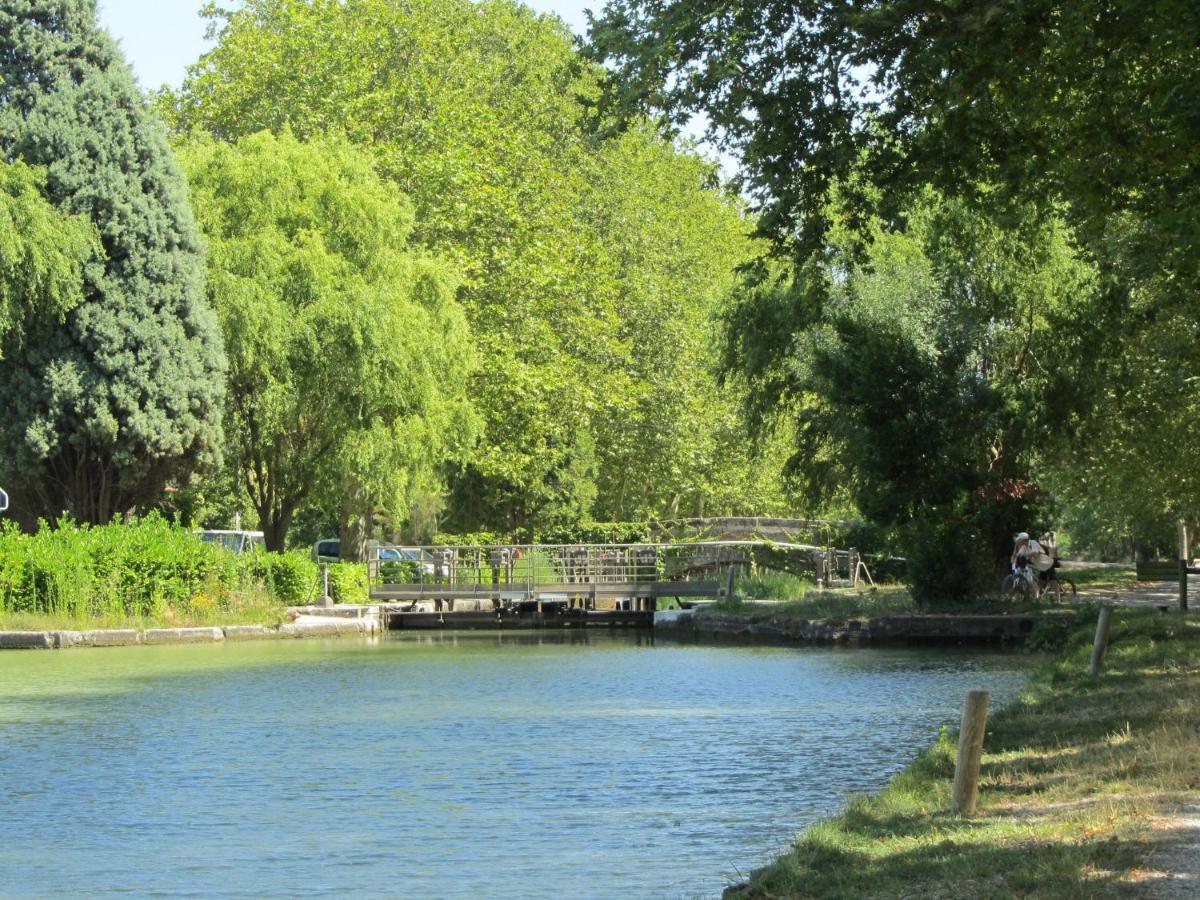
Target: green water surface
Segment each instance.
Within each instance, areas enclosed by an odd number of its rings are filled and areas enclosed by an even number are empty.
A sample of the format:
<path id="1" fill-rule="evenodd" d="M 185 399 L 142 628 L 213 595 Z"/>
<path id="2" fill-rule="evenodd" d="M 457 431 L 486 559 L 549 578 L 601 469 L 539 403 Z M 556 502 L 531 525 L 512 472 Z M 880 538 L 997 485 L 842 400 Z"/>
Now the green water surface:
<path id="1" fill-rule="evenodd" d="M 0 654 L 0 871 L 3 896 L 54 895 L 525 897 L 709 897 L 772 856 L 803 826 L 838 809 L 849 792 L 877 789 L 958 714 L 965 690 L 986 687 L 1000 703 L 1020 689 L 1027 664 L 1021 657 L 966 653 L 694 646 L 621 634 L 439 634 Z"/>

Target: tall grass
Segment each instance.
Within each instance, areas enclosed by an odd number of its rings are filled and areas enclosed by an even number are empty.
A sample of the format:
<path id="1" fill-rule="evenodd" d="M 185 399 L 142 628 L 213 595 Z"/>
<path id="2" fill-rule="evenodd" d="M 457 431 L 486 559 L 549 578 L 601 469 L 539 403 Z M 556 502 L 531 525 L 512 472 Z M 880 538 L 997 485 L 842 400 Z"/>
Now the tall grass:
<path id="1" fill-rule="evenodd" d="M 239 557 L 217 546 L 199 541 L 189 530 L 153 514 L 133 523 L 92 526 L 66 522 L 55 528 L 44 527 L 34 534 L 23 533 L 9 523 L 0 528 L 0 614 L 11 627 L 18 622 L 49 621 L 62 623 L 197 622 L 236 615 L 239 619 L 251 608 L 257 613 L 312 599 L 317 589 L 316 566 L 300 554 L 249 554 Z"/>

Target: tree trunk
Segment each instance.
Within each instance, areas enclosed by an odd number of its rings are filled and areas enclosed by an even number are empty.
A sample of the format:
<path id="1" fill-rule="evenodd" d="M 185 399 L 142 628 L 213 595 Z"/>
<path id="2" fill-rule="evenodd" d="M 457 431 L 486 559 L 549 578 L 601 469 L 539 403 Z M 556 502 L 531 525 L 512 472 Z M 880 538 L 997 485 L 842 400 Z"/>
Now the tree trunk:
<path id="1" fill-rule="evenodd" d="M 342 502 L 339 528 L 340 556 L 343 561 L 363 562 L 366 558 L 367 542 L 369 536 L 369 506 L 355 490 L 347 489 Z"/>
<path id="2" fill-rule="evenodd" d="M 281 553 L 285 551 L 286 543 L 286 537 L 295 509 L 277 510 L 270 505 L 258 506 L 259 519 L 264 536 L 264 542 L 267 550 Z"/>

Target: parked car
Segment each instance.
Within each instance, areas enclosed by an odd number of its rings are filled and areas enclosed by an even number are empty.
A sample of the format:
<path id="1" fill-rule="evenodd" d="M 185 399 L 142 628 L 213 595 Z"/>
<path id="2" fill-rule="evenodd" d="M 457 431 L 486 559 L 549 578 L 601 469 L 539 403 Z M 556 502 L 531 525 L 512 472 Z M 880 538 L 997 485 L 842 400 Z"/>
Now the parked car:
<path id="1" fill-rule="evenodd" d="M 193 532 L 199 539 L 207 543 L 217 544 L 234 553 L 238 554 L 265 550 L 265 541 L 263 532 L 257 531 L 206 529 Z"/>
<path id="2" fill-rule="evenodd" d="M 432 576 L 435 571 L 434 561 L 428 552 L 414 547 L 407 548 L 380 546 L 377 550 L 379 560 L 382 564 L 397 563 L 410 563 L 415 575 L 418 565 L 426 576 Z M 327 562 L 340 562 L 340 541 L 336 539 L 323 539 L 314 544 L 312 556 L 318 563 Z"/>

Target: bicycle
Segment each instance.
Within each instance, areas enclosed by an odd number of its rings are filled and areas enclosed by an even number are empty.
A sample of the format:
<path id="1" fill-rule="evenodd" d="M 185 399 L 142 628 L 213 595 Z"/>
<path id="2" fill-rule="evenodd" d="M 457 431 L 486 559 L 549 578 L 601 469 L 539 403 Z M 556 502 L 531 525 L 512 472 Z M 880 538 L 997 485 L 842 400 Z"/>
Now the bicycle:
<path id="1" fill-rule="evenodd" d="M 1000 599 L 1005 602 L 1028 602 L 1034 595 L 1035 585 L 1026 574 L 1027 570 L 1020 570 L 1004 577 L 1001 583 L 1000 592 Z"/>
<path id="2" fill-rule="evenodd" d="M 1009 602 L 1039 600 L 1052 600 L 1055 604 L 1073 601 L 1077 598 L 1077 587 L 1071 579 L 1060 576 L 1053 569 L 1043 585 L 1036 580 L 1032 580 L 1023 572 L 1011 573 L 1002 580 L 1000 590 L 1001 601 Z"/>
<path id="3" fill-rule="evenodd" d="M 1057 560 L 1055 568 L 1051 569 L 1046 580 L 1039 593 L 1039 599 L 1052 599 L 1055 604 L 1066 601 L 1074 601 L 1077 597 L 1077 587 L 1071 579 L 1059 576 L 1057 570 Z"/>

